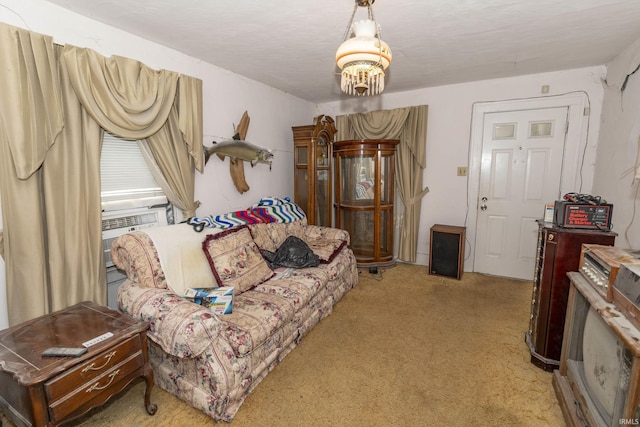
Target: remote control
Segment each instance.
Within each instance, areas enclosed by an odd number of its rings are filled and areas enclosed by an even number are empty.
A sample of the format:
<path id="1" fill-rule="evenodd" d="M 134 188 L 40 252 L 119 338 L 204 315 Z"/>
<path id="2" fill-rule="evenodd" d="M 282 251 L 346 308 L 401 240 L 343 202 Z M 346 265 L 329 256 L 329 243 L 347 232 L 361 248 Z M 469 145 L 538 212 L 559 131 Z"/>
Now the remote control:
<path id="1" fill-rule="evenodd" d="M 83 343 L 83 347 L 88 348 L 113 336 L 113 333 L 109 332 L 107 332 L 103 334 L 94 338 Z"/>
<path id="2" fill-rule="evenodd" d="M 42 357 L 78 357 L 86 353 L 89 349 L 82 347 L 77 348 L 59 347 L 51 347 L 42 352 Z"/>

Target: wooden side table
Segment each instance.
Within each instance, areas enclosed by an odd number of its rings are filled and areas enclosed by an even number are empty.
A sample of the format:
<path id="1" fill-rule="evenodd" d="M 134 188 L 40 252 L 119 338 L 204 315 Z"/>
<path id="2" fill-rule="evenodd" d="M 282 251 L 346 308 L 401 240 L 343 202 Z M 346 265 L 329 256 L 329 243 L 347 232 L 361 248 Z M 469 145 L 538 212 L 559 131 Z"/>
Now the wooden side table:
<path id="1" fill-rule="evenodd" d="M 0 408 L 17 426 L 55 426 L 84 414 L 93 408 L 103 404 L 140 376 L 146 379 L 144 402 L 147 413 L 154 415 L 158 407 L 150 402 L 150 396 L 153 385 L 153 374 L 148 361 L 146 336 L 147 324 L 110 309 L 91 302 L 83 302 L 63 310 L 31 320 L 0 332 Z M 113 336 L 90 347 L 82 357 L 42 357 L 41 352 L 50 347 L 81 347 L 82 343 L 110 331 Z"/>

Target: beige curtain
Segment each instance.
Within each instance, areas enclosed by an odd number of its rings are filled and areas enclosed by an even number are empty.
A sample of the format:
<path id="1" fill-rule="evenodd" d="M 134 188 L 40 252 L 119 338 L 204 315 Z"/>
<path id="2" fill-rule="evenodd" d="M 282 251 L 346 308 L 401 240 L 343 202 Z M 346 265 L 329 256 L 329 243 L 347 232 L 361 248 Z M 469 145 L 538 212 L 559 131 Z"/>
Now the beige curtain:
<path id="1" fill-rule="evenodd" d="M 42 168 L 42 179 L 41 188 L 45 201 L 43 213 L 46 220 L 46 245 L 49 274 L 48 288 L 50 295 L 49 311 L 59 310 L 79 302 L 88 300 L 103 304 L 107 304 L 106 276 L 102 243 L 100 181 L 100 156 L 103 131 L 82 107 L 70 83 L 65 62 L 61 60 L 64 48 L 56 45 L 58 61 L 64 118 L 64 127 L 55 144 L 50 148 Z"/>
<path id="2" fill-rule="evenodd" d="M 202 105 L 202 80 L 188 76 L 182 75 L 179 80 L 178 95 L 179 95 L 178 106 L 178 116 L 179 128 L 183 135 L 185 143 L 188 147 L 188 153 L 193 159 L 195 167 L 198 171 L 202 173 L 204 169 L 203 127 L 202 118 L 203 114 Z"/>
<path id="3" fill-rule="evenodd" d="M 45 248 L 39 244 L 45 237 L 45 219 L 40 214 L 44 201 L 39 189 L 42 176 L 41 166 L 48 150 L 54 143 L 63 126 L 63 120 L 54 47 L 51 37 L 37 34 L 3 24 L 0 28 L 0 148 L 0 194 L 3 212 L 2 251 L 6 265 L 7 285 L 7 302 L 9 309 L 9 321 L 14 324 L 17 319 L 15 307 L 23 310 L 25 319 L 43 313 L 48 307 L 48 289 L 40 284 L 46 283 L 48 275 Z M 13 224 L 23 224 L 14 228 Z"/>
<path id="4" fill-rule="evenodd" d="M 177 112 L 175 108 L 170 111 L 168 123 L 157 133 L 147 139 L 149 148 L 160 171 L 171 190 L 167 195 L 172 203 L 181 209 L 184 218 L 194 217 L 200 202 L 194 201 L 195 181 L 194 170 L 196 166 L 195 159 L 189 154 L 189 146 L 185 144 L 175 144 L 174 141 L 182 139 L 182 134 L 178 128 Z"/>
<path id="5" fill-rule="evenodd" d="M 395 181 L 404 206 L 404 219 L 400 227 L 398 258 L 410 262 L 415 262 L 417 257 L 418 232 L 419 228 L 422 197 L 428 193 L 428 188 L 423 188 L 423 171 L 426 166 L 426 138 L 428 106 L 424 105 L 397 109 L 376 111 L 363 114 L 344 115 L 336 117 L 337 133 L 337 140 L 362 139 L 399 139 L 396 156 Z"/>
<path id="6" fill-rule="evenodd" d="M 170 190 L 166 193 L 172 203 L 181 209 L 185 217 L 193 217 L 200 202 L 194 201 L 195 182 L 194 169 L 203 170 L 202 123 L 202 82 L 198 79 L 163 70 L 153 70 L 138 61 L 116 56 L 106 58 L 89 49 L 67 46 L 65 50 L 65 61 L 71 72 L 70 79 L 84 107 L 104 129 L 119 137 L 134 139 L 146 139 L 157 166 Z"/>
<path id="7" fill-rule="evenodd" d="M 195 177 L 194 170 L 203 171 L 204 165 L 202 118 L 202 81 L 188 76 L 180 76 L 178 90 L 178 103 L 171 109 L 166 125 L 155 134 L 148 138 L 149 143 L 144 143 L 153 156 L 152 169 L 157 168 L 163 179 L 158 181 L 171 203 L 181 209 L 184 218 L 194 217 L 201 202 L 194 200 L 195 186 Z M 174 141 L 184 140 L 184 144 L 175 144 Z"/>
<path id="8" fill-rule="evenodd" d="M 118 57 L 108 59 L 86 49 L 55 46 L 50 38 L 0 23 L 0 149 L 0 188 L 4 230 L 0 231 L 0 251 L 6 263 L 7 297 L 10 325 L 86 300 L 106 304 L 106 286 L 101 231 L 99 162 L 103 128 L 125 138 L 148 138 L 155 157 L 186 211 L 194 210 L 193 192 L 194 168 L 202 162 L 202 130 L 200 81 L 185 78 L 184 91 L 177 97 L 178 77 L 176 73 L 152 70 L 136 61 Z"/>

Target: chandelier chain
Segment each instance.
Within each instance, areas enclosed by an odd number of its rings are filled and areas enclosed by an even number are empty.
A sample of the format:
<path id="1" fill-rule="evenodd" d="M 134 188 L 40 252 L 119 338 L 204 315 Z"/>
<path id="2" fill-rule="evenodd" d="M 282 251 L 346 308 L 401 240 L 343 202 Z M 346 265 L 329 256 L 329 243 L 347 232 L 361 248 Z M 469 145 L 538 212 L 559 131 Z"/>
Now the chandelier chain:
<path id="1" fill-rule="evenodd" d="M 356 0 L 356 2 L 350 18 L 346 29 L 342 39 L 343 42 L 347 40 L 351 32 L 351 25 L 352 25 L 357 11 L 360 6 Z M 377 38 L 381 40 L 381 30 L 376 21 L 373 9 L 371 5 L 372 1 L 367 1 L 368 18 L 376 23 L 376 30 Z"/>
<path id="2" fill-rule="evenodd" d="M 376 22 L 376 26 L 377 26 L 377 22 L 374 15 L 373 8 L 371 7 L 371 3 L 368 3 L 367 7 L 368 9 L 368 18 L 373 21 Z M 376 28 L 376 32 L 378 32 L 380 28 Z"/>
<path id="3" fill-rule="evenodd" d="M 356 3 L 346 29 L 343 38 L 343 42 L 347 40 L 349 37 L 351 30 L 351 26 L 353 22 L 358 6 L 358 4 Z"/>

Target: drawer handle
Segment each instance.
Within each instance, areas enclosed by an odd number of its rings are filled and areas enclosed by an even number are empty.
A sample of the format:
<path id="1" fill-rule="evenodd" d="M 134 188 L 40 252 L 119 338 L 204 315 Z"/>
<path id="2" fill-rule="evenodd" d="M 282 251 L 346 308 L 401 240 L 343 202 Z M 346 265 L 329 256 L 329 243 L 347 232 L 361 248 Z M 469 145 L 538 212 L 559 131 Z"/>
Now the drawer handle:
<path id="1" fill-rule="evenodd" d="M 99 381 L 94 384 L 88 389 L 85 391 L 88 393 L 98 390 L 98 391 L 103 390 L 110 386 L 116 376 L 119 374 L 120 370 L 116 370 L 108 376 L 110 378 L 109 382 L 105 385 L 103 386 L 99 386 Z"/>
<path id="2" fill-rule="evenodd" d="M 105 356 L 106 360 L 105 363 L 98 367 L 95 367 L 95 363 L 93 363 L 89 365 L 82 370 L 82 374 L 92 370 L 100 370 L 104 368 L 111 360 L 115 355 L 118 351 L 112 351 Z"/>

